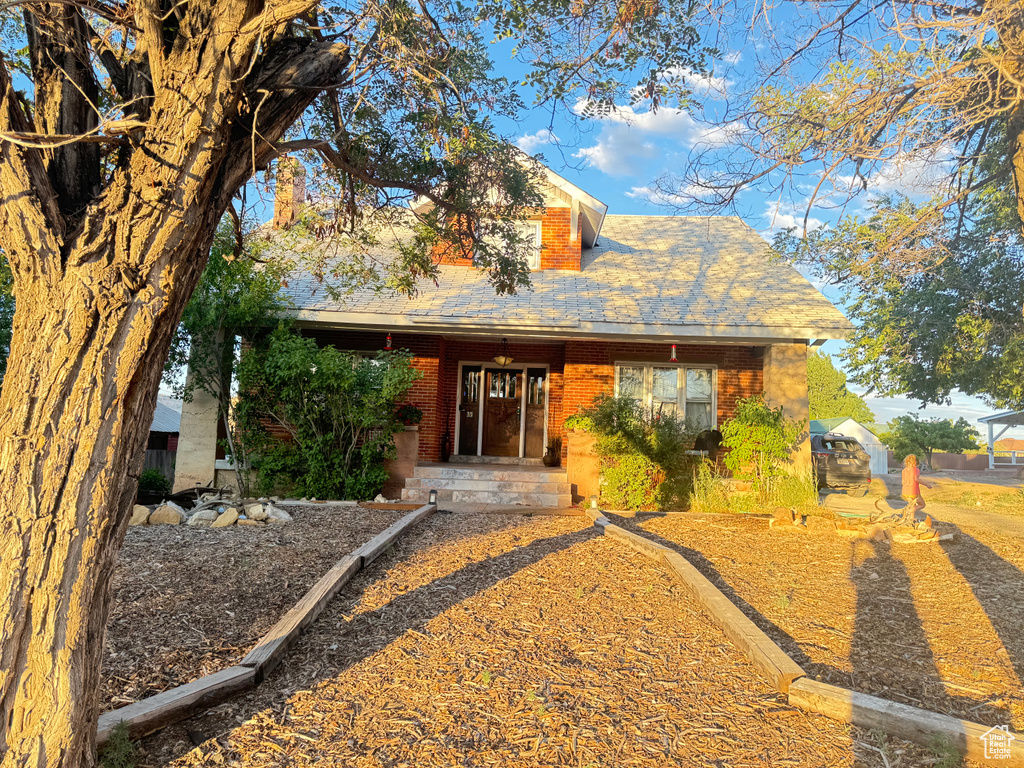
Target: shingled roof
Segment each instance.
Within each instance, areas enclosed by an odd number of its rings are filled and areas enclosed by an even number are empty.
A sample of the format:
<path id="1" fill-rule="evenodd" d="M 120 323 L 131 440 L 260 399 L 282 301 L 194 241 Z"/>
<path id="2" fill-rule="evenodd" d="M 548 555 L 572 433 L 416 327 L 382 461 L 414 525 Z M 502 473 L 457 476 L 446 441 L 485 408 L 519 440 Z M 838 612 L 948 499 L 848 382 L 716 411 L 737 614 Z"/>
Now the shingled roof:
<path id="1" fill-rule="evenodd" d="M 360 290 L 335 301 L 308 274 L 291 278 L 287 291 L 303 321 L 327 323 L 342 327 L 373 327 L 437 332 L 496 333 L 507 335 L 670 337 L 674 339 L 841 339 L 853 328 L 847 319 L 795 269 L 774 257 L 767 243 L 739 218 L 607 215 L 597 247 L 583 251 L 582 271 L 540 270 L 532 274 L 532 289 L 513 296 L 497 296 L 483 273 L 468 267 L 443 266 L 438 287 L 426 282 L 415 299 Z"/>

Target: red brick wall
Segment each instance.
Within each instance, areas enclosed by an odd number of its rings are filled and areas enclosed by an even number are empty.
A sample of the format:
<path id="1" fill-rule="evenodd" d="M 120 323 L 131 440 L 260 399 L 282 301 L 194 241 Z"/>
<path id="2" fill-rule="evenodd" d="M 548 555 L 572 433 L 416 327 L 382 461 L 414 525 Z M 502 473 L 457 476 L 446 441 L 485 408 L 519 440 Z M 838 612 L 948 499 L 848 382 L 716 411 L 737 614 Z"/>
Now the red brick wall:
<path id="1" fill-rule="evenodd" d="M 604 342 L 570 341 L 566 343 L 563 413 L 566 418 L 591 404 L 595 396 L 602 393 L 614 394 L 615 362 L 668 363 L 671 353 L 671 344 L 641 344 L 625 342 L 608 343 Z M 678 363 L 713 364 L 717 366 L 717 421 L 719 425 L 734 414 L 736 399 L 760 393 L 763 389 L 763 360 L 752 347 L 742 346 L 680 345 L 677 349 Z"/>
<path id="2" fill-rule="evenodd" d="M 571 210 L 567 208 L 545 208 L 541 220 L 541 236 L 542 246 L 540 260 L 541 269 L 554 269 L 579 271 L 581 267 L 581 240 L 578 233 L 575 240 L 571 240 Z M 462 249 L 452 248 L 447 250 L 436 248 L 434 254 L 435 259 L 438 263 L 472 267 L 472 258 L 464 257 Z"/>
<path id="3" fill-rule="evenodd" d="M 566 417 L 591 404 L 597 394 L 614 392 L 614 366 L 617 361 L 668 363 L 671 345 L 620 342 L 570 341 L 560 344 L 543 344 L 510 341 L 510 352 L 516 363 L 549 365 L 548 437 L 564 433 L 562 426 Z M 413 355 L 413 365 L 425 375 L 413 387 L 407 400 L 425 412 L 420 427 L 419 457 L 421 461 L 440 461 L 444 441 L 449 453 L 454 452 L 458 367 L 459 361 L 487 363 L 496 353 L 501 338 L 476 341 L 448 339 L 437 336 L 393 333 L 393 347 L 409 349 Z M 678 347 L 677 356 L 680 363 L 714 364 L 718 368 L 717 417 L 719 425 L 732 415 L 737 398 L 750 396 L 763 391 L 762 358 L 749 346 L 687 345 Z M 373 352 L 384 347 L 386 333 L 308 329 L 303 332 L 315 338 L 320 345 L 332 344 L 343 350 Z"/>
<path id="4" fill-rule="evenodd" d="M 571 210 L 567 208 L 547 208 L 541 222 L 542 251 L 540 261 L 542 269 L 555 269 L 579 271 L 581 267 L 581 240 L 578 233 L 575 240 L 571 240 Z"/>

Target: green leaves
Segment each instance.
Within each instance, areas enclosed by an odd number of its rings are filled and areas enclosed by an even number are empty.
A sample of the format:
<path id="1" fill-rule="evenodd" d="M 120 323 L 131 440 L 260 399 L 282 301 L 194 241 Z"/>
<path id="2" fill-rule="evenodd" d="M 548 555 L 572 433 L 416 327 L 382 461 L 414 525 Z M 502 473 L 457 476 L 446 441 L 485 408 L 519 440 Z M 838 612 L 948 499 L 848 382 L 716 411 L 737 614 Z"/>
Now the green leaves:
<path id="1" fill-rule="evenodd" d="M 318 498 L 373 498 L 388 478 L 382 462 L 394 454 L 393 435 L 404 428 L 396 407 L 422 374 L 411 366 L 411 355 L 402 351 L 381 351 L 369 356 L 330 347 L 318 347 L 316 341 L 281 326 L 258 346 L 244 352 L 239 370 L 239 423 L 264 489 L 268 492 L 281 485 Z"/>
<path id="2" fill-rule="evenodd" d="M 830 356 L 820 352 L 813 352 L 808 357 L 807 379 L 808 383 L 809 414 L 811 419 L 823 419 L 839 417 L 849 417 L 862 423 L 871 423 L 875 421 L 875 415 L 860 397 L 849 391 L 846 385 L 847 376 L 835 367 Z"/>
<path id="3" fill-rule="evenodd" d="M 771 408 L 762 395 L 737 400 L 734 416 L 726 421 L 720 428 L 723 436 L 722 447 L 729 449 L 722 461 L 734 476 L 752 481 L 754 494 L 761 504 L 774 497 L 779 478 L 785 474 L 785 466 L 790 462 L 789 453 L 794 448 L 804 426 L 803 422 L 787 421 L 783 416 L 783 407 Z"/>
<path id="4" fill-rule="evenodd" d="M 930 465 L 933 451 L 961 454 L 966 451 L 978 449 L 980 434 L 962 417 L 955 421 L 939 418 L 921 419 L 915 413 L 898 417 L 888 424 L 890 430 L 878 437 L 892 449 L 897 459 L 901 461 L 908 455 L 914 454 L 924 458 Z"/>

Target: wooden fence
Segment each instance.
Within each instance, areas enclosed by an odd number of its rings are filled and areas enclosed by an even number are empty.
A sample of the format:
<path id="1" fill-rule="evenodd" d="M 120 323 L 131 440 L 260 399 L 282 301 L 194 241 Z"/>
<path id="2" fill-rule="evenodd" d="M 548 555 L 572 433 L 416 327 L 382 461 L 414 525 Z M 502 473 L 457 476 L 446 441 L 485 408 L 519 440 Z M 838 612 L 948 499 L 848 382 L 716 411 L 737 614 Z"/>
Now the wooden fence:
<path id="1" fill-rule="evenodd" d="M 151 449 L 147 449 L 144 462 L 144 469 L 154 468 L 159 469 L 170 482 L 173 486 L 174 477 L 175 461 L 176 451 Z"/>

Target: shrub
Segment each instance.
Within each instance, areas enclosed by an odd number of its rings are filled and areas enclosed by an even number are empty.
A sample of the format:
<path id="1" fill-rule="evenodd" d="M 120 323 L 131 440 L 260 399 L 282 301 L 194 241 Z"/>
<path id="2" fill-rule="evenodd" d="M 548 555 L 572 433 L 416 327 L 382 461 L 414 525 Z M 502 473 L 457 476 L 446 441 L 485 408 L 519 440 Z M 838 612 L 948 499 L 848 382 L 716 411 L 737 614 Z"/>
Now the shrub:
<path id="1" fill-rule="evenodd" d="M 737 400 L 735 415 L 722 425 L 723 447 L 729 449 L 724 459 L 725 464 L 735 477 L 751 482 L 754 499 L 758 505 L 767 506 L 778 498 L 781 487 L 780 480 L 786 473 L 785 465 L 791 462 L 789 455 L 796 443 L 805 423 L 784 420 L 782 407 L 772 408 L 765 401 L 763 395 Z"/>
<path id="2" fill-rule="evenodd" d="M 652 410 L 631 399 L 599 395 L 591 406 L 566 420 L 567 429 L 592 432 L 597 438 L 595 449 L 601 457 L 602 471 L 601 497 L 603 506 L 622 509 L 673 509 L 686 507 L 693 482 L 693 471 L 699 460 L 685 453 L 693 446 L 694 437 L 680 418 Z"/>
<path id="3" fill-rule="evenodd" d="M 135 743 L 130 740 L 127 724 L 122 721 L 115 726 L 99 755 L 99 768 L 136 768 L 137 749 Z"/>
<path id="4" fill-rule="evenodd" d="M 155 495 L 170 495 L 172 489 L 172 485 L 169 479 L 157 468 L 149 468 L 142 471 L 139 476 L 138 492 L 143 493 L 151 493 Z"/>
<path id="5" fill-rule="evenodd" d="M 263 342 L 244 353 L 239 368 L 239 424 L 263 493 L 286 487 L 300 494 L 322 498 L 374 498 L 389 477 L 383 462 L 395 456 L 393 435 L 405 427 L 399 415 L 412 417 L 411 407 L 397 408 L 421 373 L 412 367 L 410 354 L 402 351 L 380 351 L 372 358 L 327 347 L 319 348 L 315 341 L 280 327 Z M 284 429 L 291 439 L 282 440 L 270 433 L 269 424 Z"/>

